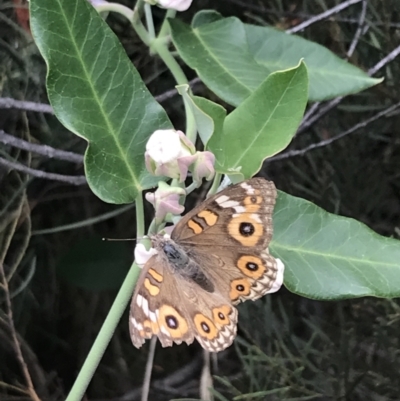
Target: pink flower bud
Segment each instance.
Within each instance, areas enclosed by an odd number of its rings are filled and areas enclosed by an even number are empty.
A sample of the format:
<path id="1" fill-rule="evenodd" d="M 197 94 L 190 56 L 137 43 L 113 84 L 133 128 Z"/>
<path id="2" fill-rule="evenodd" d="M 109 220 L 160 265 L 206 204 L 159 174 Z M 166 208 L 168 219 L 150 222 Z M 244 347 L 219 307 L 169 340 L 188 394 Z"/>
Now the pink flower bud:
<path id="1" fill-rule="evenodd" d="M 196 160 L 191 169 L 193 178 L 196 182 L 200 182 L 204 177 L 208 181 L 212 179 L 215 175 L 215 171 L 214 167 L 215 157 L 212 152 L 207 151 L 202 152 L 196 152 Z"/>
<path id="2" fill-rule="evenodd" d="M 172 187 L 167 184 L 161 181 L 157 190 L 153 193 L 145 193 L 146 200 L 153 204 L 155 211 L 155 216 L 156 224 L 163 222 L 167 214 L 170 213 L 177 215 L 181 214 L 184 210 L 184 206 L 179 204 L 179 200 L 181 195 L 185 195 L 186 193 L 184 189 L 179 187 Z"/>

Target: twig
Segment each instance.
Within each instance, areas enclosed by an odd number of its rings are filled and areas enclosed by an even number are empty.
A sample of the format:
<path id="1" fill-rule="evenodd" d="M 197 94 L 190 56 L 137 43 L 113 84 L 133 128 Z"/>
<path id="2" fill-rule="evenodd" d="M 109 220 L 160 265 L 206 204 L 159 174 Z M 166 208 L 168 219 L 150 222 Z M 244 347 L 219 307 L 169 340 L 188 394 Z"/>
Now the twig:
<path id="1" fill-rule="evenodd" d="M 0 109 L 17 109 L 21 110 L 39 112 L 43 113 L 54 114 L 52 107 L 50 105 L 41 103 L 37 103 L 29 101 L 23 101 L 17 100 L 10 98 L 6 97 L 4 98 L 0 98 Z"/>
<path id="2" fill-rule="evenodd" d="M 395 59 L 400 53 L 400 45 L 397 47 L 392 51 L 384 58 L 378 62 L 375 66 L 368 70 L 368 74 L 370 75 L 374 75 L 375 73 L 381 69 L 387 64 Z"/>
<path id="3" fill-rule="evenodd" d="M 0 158 L 0 167 L 1 165 L 10 169 L 14 169 L 25 173 L 35 177 L 39 178 L 64 182 L 74 185 L 83 185 L 87 183 L 85 176 L 76 176 L 62 175 L 54 173 L 48 173 L 28 167 L 19 163 L 7 160 Z"/>
<path id="4" fill-rule="evenodd" d="M 150 347 L 147 360 L 143 382 L 141 398 L 141 401 L 148 401 L 148 397 L 150 388 L 151 377 L 154 361 L 155 350 L 157 342 L 157 337 L 153 336 L 150 342 Z"/>
<path id="5" fill-rule="evenodd" d="M 338 105 L 343 100 L 344 96 L 340 96 L 327 103 L 320 109 L 318 113 L 313 116 L 310 116 L 311 113 L 307 113 L 300 126 L 298 130 L 296 135 L 301 134 L 329 111 Z M 385 58 L 378 62 L 375 66 L 368 70 L 368 75 L 372 76 L 381 69 L 387 64 L 395 59 L 400 53 L 400 45 L 390 52 Z M 319 106 L 320 102 L 315 105 Z"/>
<path id="6" fill-rule="evenodd" d="M 344 97 L 343 96 L 334 99 L 323 107 L 320 111 L 321 102 L 317 102 L 312 105 L 304 117 L 296 134 L 297 135 L 303 132 L 325 114 L 330 110 L 335 107 L 341 102 Z M 352 41 L 346 54 L 348 59 L 352 56 L 362 34 L 366 16 L 367 4 L 367 0 L 362 0 L 362 8 L 358 22 L 358 27 Z"/>
<path id="7" fill-rule="evenodd" d="M 297 135 L 301 134 L 302 133 L 306 130 L 329 111 L 335 107 L 343 100 L 344 96 L 340 96 L 327 103 L 320 109 L 319 108 L 319 107 L 321 103 L 319 102 L 315 103 L 315 108 L 312 110 L 316 112 L 319 109 L 318 113 L 313 115 L 312 117 L 311 113 L 307 114 L 308 118 L 308 119 L 304 118 L 296 134 Z"/>
<path id="8" fill-rule="evenodd" d="M 251 10 L 257 13 L 262 15 L 267 14 L 271 14 L 275 15 L 279 17 L 292 17 L 308 19 L 315 17 L 315 15 L 307 13 L 302 12 L 290 11 L 284 11 L 258 6 L 251 4 L 247 1 L 233 0 L 224 0 L 224 1 L 241 6 L 247 10 Z M 400 28 L 400 23 L 395 22 L 379 21 L 369 21 L 370 25 L 379 26 L 383 26 L 396 29 Z M 335 16 L 333 21 L 342 22 L 358 25 L 359 19 Z"/>
<path id="9" fill-rule="evenodd" d="M 5 293 L 5 301 L 6 303 L 8 323 L 11 335 L 13 347 L 22 370 L 26 382 L 29 395 L 33 401 L 41 401 L 34 388 L 32 380 L 25 361 L 22 352 L 17 336 L 16 330 L 14 324 L 11 301 L 8 284 L 7 280 L 5 276 L 4 267 L 2 262 L 0 262 L 0 273 L 1 283 Z"/>
<path id="10" fill-rule="evenodd" d="M 15 109 L 27 111 L 31 111 L 51 114 L 55 115 L 51 105 L 41 103 L 37 103 L 29 101 L 22 101 L 11 98 L 5 97 L 0 99 L 0 109 Z M 177 95 L 178 94 L 177 89 L 173 88 L 159 95 L 156 95 L 155 98 L 158 102 L 163 102 Z M 201 82 L 200 78 L 196 77 L 188 83 L 192 87 L 196 85 Z"/>
<path id="11" fill-rule="evenodd" d="M 300 24 L 290 29 L 286 30 L 286 32 L 291 34 L 297 32 L 298 32 L 315 23 L 322 20 L 327 18 L 333 14 L 335 14 L 350 6 L 358 3 L 364 0 L 348 0 L 348 1 L 341 3 L 335 7 L 332 8 L 307 20 Z"/>
<path id="12" fill-rule="evenodd" d="M 49 158 L 57 158 L 55 159 L 70 161 L 76 163 L 83 163 L 83 156 L 79 154 L 67 151 L 59 150 L 54 148 L 47 145 L 40 145 L 29 142 L 13 136 L 6 133 L 0 129 L 0 142 L 10 145 L 14 147 L 43 155 Z"/>
<path id="13" fill-rule="evenodd" d="M 349 58 L 352 56 L 362 34 L 365 22 L 367 6 L 367 0 L 362 0 L 362 7 L 358 23 L 358 26 L 355 34 L 347 52 L 347 57 Z"/>
<path id="14" fill-rule="evenodd" d="M 285 159 L 291 157 L 303 155 L 309 151 L 318 148 L 326 146 L 364 127 L 382 117 L 392 112 L 400 107 L 400 101 L 386 109 L 363 121 L 355 125 L 349 129 L 336 136 L 333 137 L 308 146 L 305 148 L 298 150 L 293 150 L 283 153 L 282 153 L 267 160 L 267 162 L 280 160 Z"/>
<path id="15" fill-rule="evenodd" d="M 213 400 L 212 393 L 212 389 L 214 388 L 213 383 L 211 372 L 211 367 L 210 360 L 211 356 L 210 352 L 204 349 L 203 352 L 203 365 L 200 380 L 200 395 L 201 399 L 206 400 Z"/>
<path id="16" fill-rule="evenodd" d="M 135 207 L 135 204 L 129 204 L 107 213 L 90 218 L 77 222 L 46 229 L 37 230 L 33 230 L 31 234 L 32 236 L 37 235 L 51 234 L 55 233 L 69 230 L 73 230 L 95 224 L 101 222 L 119 215 Z"/>
<path id="17" fill-rule="evenodd" d="M 180 389 L 183 383 L 188 383 L 194 375 L 197 375 L 201 367 L 202 361 L 202 354 L 197 354 L 189 363 L 183 366 L 177 370 L 173 372 L 168 376 L 164 378 L 154 380 L 152 384 L 152 388 L 160 390 L 164 390 L 172 388 L 181 393 L 178 395 L 183 396 L 182 391 Z M 122 396 L 117 398 L 113 399 L 113 401 L 130 401 L 138 399 L 141 392 L 141 388 L 137 388 L 128 392 Z"/>

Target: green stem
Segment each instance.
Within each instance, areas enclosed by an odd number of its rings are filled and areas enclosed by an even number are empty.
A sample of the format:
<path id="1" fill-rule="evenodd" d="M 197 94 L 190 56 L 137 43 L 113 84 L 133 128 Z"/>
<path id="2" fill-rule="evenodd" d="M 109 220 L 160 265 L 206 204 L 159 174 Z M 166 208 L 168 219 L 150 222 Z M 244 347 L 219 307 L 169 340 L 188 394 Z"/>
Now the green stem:
<path id="1" fill-rule="evenodd" d="M 162 38 L 160 39 L 157 38 L 152 44 L 152 50 L 156 52 L 166 65 L 174 77 L 174 78 L 178 85 L 188 84 L 188 80 L 176 59 L 172 55 Z M 195 120 L 194 116 L 192 112 L 189 104 L 184 100 L 186 119 L 186 134 L 189 139 L 194 143 L 196 142 L 196 136 L 197 132 Z"/>
<path id="2" fill-rule="evenodd" d="M 154 218 L 151 223 L 148 230 L 148 235 L 153 235 L 157 234 L 157 227 L 156 223 L 155 218 Z"/>
<path id="3" fill-rule="evenodd" d="M 185 108 L 186 126 L 185 134 L 192 143 L 195 144 L 197 139 L 197 127 L 194 115 L 190 106 L 185 98 L 183 99 Z"/>
<path id="4" fill-rule="evenodd" d="M 178 85 L 188 84 L 188 80 L 176 59 L 172 56 L 166 45 L 160 40 L 156 39 L 152 44 L 152 48 L 160 57 L 169 69 Z"/>
<path id="5" fill-rule="evenodd" d="M 215 176 L 214 177 L 213 183 L 210 189 L 207 194 L 207 198 L 216 193 L 221 181 L 222 175 L 222 174 L 216 172 Z"/>
<path id="6" fill-rule="evenodd" d="M 133 263 L 121 287 L 109 312 L 85 361 L 71 390 L 66 400 L 67 401 L 81 401 L 100 361 L 114 333 L 116 327 L 132 296 L 135 285 L 141 270 L 135 263 Z"/>
<path id="7" fill-rule="evenodd" d="M 197 182 L 193 181 L 185 190 L 186 192 L 186 196 L 188 195 L 195 190 L 199 186 Z"/>
<path id="8" fill-rule="evenodd" d="M 143 199 L 142 193 L 140 192 L 137 197 L 135 202 L 136 206 L 136 235 L 137 239 L 142 239 L 145 234 L 144 212 L 144 208 Z"/>
<path id="9" fill-rule="evenodd" d="M 115 12 L 127 18 L 131 23 L 136 32 L 142 41 L 149 47 L 151 41 L 149 34 L 143 25 L 140 19 L 140 12 L 143 5 L 143 0 L 138 0 L 134 10 L 132 10 L 125 6 L 120 4 L 114 3 L 108 3 L 96 6 L 96 10 L 100 13 L 101 12 Z"/>
<path id="10" fill-rule="evenodd" d="M 124 311 L 128 303 L 132 296 L 139 274 L 141 270 L 134 261 L 120 289 L 108 314 L 100 330 L 69 394 L 66 401 L 81 401 L 100 361 L 108 345 Z M 140 193 L 136 200 L 137 232 L 137 237 L 143 237 L 144 233 L 144 217 L 142 193 Z"/>
<path id="11" fill-rule="evenodd" d="M 144 7 L 146 20 L 147 29 L 149 33 L 149 37 L 151 42 L 155 39 L 155 31 L 152 12 L 151 6 L 149 3 L 145 3 Z"/>
<path id="12" fill-rule="evenodd" d="M 115 3 L 107 3 L 95 6 L 96 10 L 100 13 L 103 12 L 115 12 L 120 14 L 127 18 L 128 20 L 132 20 L 133 16 L 133 10 L 123 5 Z"/>
<path id="13" fill-rule="evenodd" d="M 170 18 L 174 18 L 176 14 L 176 10 L 170 9 L 168 9 L 165 15 L 164 20 L 159 33 L 158 36 L 158 38 L 165 38 L 169 33 L 169 28 L 168 19 Z"/>

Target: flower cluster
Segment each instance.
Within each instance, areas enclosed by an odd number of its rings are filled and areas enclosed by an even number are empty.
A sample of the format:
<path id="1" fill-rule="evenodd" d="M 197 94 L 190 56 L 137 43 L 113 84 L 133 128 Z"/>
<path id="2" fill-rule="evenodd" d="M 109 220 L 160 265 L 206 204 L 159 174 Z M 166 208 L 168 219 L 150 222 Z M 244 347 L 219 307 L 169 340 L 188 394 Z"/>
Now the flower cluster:
<path id="1" fill-rule="evenodd" d="M 211 152 L 207 151 L 201 152 L 196 150 L 192 142 L 185 136 L 183 132 L 170 129 L 171 130 L 158 130 L 154 132 L 147 142 L 145 156 L 146 167 L 151 174 L 159 176 L 165 176 L 170 178 L 177 179 L 181 182 L 185 180 L 189 171 L 191 171 L 195 182 L 200 183 L 202 179 L 211 180 L 215 175 L 214 165 L 215 157 Z"/>
<path id="2" fill-rule="evenodd" d="M 203 178 L 210 181 L 215 175 L 214 165 L 215 157 L 210 151 L 196 151 L 194 144 L 185 136 L 183 132 L 170 129 L 171 130 L 158 130 L 153 133 L 149 139 L 146 146 L 145 159 L 146 167 L 151 174 L 158 176 L 165 176 L 177 180 L 181 183 L 185 180 L 189 171 L 191 172 L 195 186 L 199 186 Z M 186 191 L 179 186 L 171 186 L 163 182 L 160 182 L 157 190 L 153 193 L 146 193 L 146 199 L 155 207 L 155 223 L 158 225 L 165 221 L 168 214 L 178 215 L 182 213 L 184 208 L 180 203 L 180 197 L 185 195 Z"/>

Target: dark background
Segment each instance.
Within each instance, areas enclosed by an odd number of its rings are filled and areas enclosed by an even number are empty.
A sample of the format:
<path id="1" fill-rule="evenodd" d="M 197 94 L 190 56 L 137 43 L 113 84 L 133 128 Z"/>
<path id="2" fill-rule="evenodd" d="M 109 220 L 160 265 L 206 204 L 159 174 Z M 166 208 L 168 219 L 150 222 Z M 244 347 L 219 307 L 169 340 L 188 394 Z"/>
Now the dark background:
<path id="1" fill-rule="evenodd" d="M 132 258 L 133 242 L 102 242 L 100 238 L 133 238 L 135 231 L 135 209 L 100 222 L 96 217 L 119 209 L 96 198 L 86 185 L 77 186 L 20 173 L 10 180 L 26 186 L 26 203 L 4 265 L 5 273 L 23 238 L 31 238 L 27 250 L 9 282 L 15 331 L 21 346 L 23 358 L 41 400 L 61 400 L 65 398 L 107 314 Z M 321 302 L 304 299 L 283 289 L 276 295 L 240 306 L 239 335 L 233 347 L 219 355 L 213 365 L 214 383 L 218 399 L 265 400 L 400 400 L 400 305 L 398 301 L 372 298 L 335 302 Z M 373 121 L 338 140 L 295 157 L 283 152 L 283 158 L 265 163 L 262 173 L 273 179 L 279 189 L 312 201 L 326 210 L 362 221 L 378 233 L 396 238 L 400 237 L 400 156 L 399 109 L 380 119 L 376 114 L 399 102 L 400 68 L 398 58 L 388 62 L 373 76 L 386 78 L 383 83 L 359 94 L 346 97 L 324 114 L 320 112 L 328 102 L 316 109 L 316 121 L 300 131 L 289 149 L 303 149 L 312 144 L 333 138 L 369 119 Z M 41 111 L 26 111 L 26 105 L 10 105 L 10 99 L 36 102 L 35 109 L 48 102 L 45 87 L 45 64 L 31 39 L 25 5 L 3 0 L 0 5 L 0 129 L 9 134 L 39 144 L 83 154 L 86 142 L 65 130 L 51 114 Z M 311 25 L 297 34 L 322 44 L 344 59 L 360 25 L 362 32 L 349 61 L 367 72 L 400 46 L 400 2 L 395 0 L 368 0 L 365 16 L 360 2 Z M 87 391 L 87 400 L 140 400 L 140 391 L 149 344 L 138 350 L 131 345 L 125 314 Z M 272 25 L 285 31 L 344 2 L 323 0 L 285 1 L 194 0 L 191 9 L 178 17 L 188 21 L 198 9 L 212 8 L 227 16 L 234 15 L 249 23 Z M 202 349 L 197 344 L 156 350 L 150 400 L 165 400 L 182 397 L 199 398 L 199 381 L 202 364 Z M 161 61 L 150 57 L 126 20 L 112 13 L 107 21 L 120 38 L 128 54 L 153 94 L 159 95 L 176 128 L 184 128 L 184 112 L 178 95 L 163 96 L 175 83 Z M 26 379 L 14 346 L 3 284 L 0 293 L 0 400 L 28 399 Z M 67 175 L 83 175 L 82 165 L 19 150 L 0 139 L 0 161 L 18 157 L 37 170 Z M 9 169 L 0 162 L 0 205 L 4 208 L 7 199 L 5 185 L 10 178 Z M 198 81 L 193 87 L 195 93 L 219 101 Z M 53 230 L 71 223 L 82 223 L 73 229 Z M 204 191 L 196 194 L 188 201 L 193 204 L 202 198 Z M 4 250 L 4 225 L 0 225 L 1 245 Z M 154 15 L 161 20 L 164 11 L 158 9 Z M 186 69 L 189 79 L 195 78 L 194 72 Z M 148 207 L 148 219 L 153 211 Z"/>

